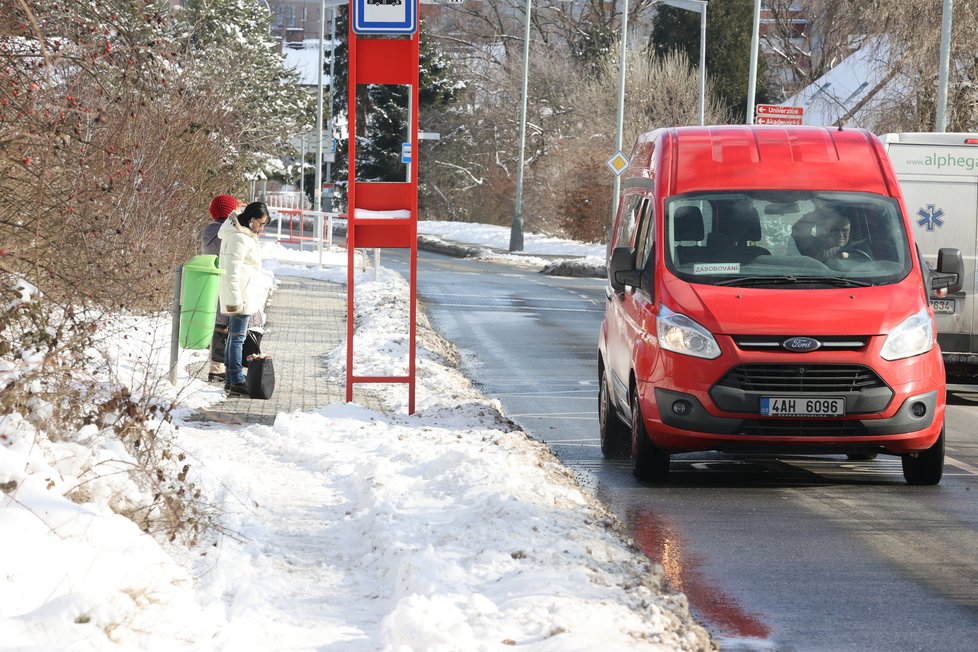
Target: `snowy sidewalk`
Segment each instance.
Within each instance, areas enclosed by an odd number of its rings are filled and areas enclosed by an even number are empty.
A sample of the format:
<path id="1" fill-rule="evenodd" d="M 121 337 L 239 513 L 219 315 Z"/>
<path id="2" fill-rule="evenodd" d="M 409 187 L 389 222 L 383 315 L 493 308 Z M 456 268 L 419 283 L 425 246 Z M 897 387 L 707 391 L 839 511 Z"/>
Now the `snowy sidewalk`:
<path id="1" fill-rule="evenodd" d="M 309 409 L 345 401 L 345 384 L 326 378 L 324 362 L 326 356 L 346 339 L 346 287 L 342 284 L 310 278 L 281 277 L 266 311 L 267 321 L 261 347 L 263 353 L 272 355 L 275 368 L 276 384 L 272 399 L 258 400 L 234 396 L 203 409 L 190 419 L 232 425 L 262 424 L 273 425 L 277 413 Z M 355 387 L 354 399 L 356 403 L 380 410 L 380 403 L 362 386 Z M 205 379 L 207 374 L 202 366 L 197 373 L 198 378 Z"/>
<path id="2" fill-rule="evenodd" d="M 341 650 L 345 652 L 501 650 L 516 646 L 537 651 L 651 650 L 709 650 L 713 642 L 688 614 L 685 596 L 665 590 L 662 570 L 622 539 L 615 520 L 543 444 L 530 440 L 448 364 L 452 356 L 419 316 L 418 411 L 412 417 L 388 395 L 382 405 L 345 404 L 340 372 L 345 334 L 345 285 L 290 277 L 280 268 L 270 311 L 266 350 L 286 368 L 287 389 L 270 402 L 233 398 L 200 413 L 258 421 L 230 432 L 217 424 L 187 423 L 180 430 L 191 457 L 206 462 L 207 494 L 218 497 L 230 537 L 221 537 L 217 554 L 193 563 L 202 605 L 224 605 L 211 641 L 215 650 Z M 388 271 L 375 281 L 372 271 L 358 281 L 357 340 L 363 343 L 362 373 L 385 372 L 384 366 L 404 357 L 399 331 L 406 319 L 406 283 Z"/>
<path id="3" fill-rule="evenodd" d="M 685 597 L 666 588 L 663 571 L 627 540 L 611 514 L 544 445 L 527 437 L 457 371 L 454 352 L 418 314 L 417 413 L 408 417 L 404 385 L 375 394 L 383 409 L 356 393 L 356 403 L 345 404 L 345 269 L 324 269 L 282 249 L 263 256 L 277 279 L 263 349 L 275 357 L 279 384 L 273 400 L 227 399 L 219 385 L 183 375 L 177 386 L 169 384 L 169 315 L 107 317 L 101 350 L 92 350 L 90 364 L 140 396 L 150 393 L 173 412 L 148 424 L 162 450 L 155 474 L 132 473 L 140 467 L 111 428 L 88 423 L 78 432 L 48 432 L 43 401 L 29 414 L 1 415 L 0 447 L 0 578 L 0 651 L 281 652 L 433 652 L 525 650 L 555 652 L 606 650 L 716 650 L 715 644 L 690 615 Z M 357 371 L 366 375 L 389 375 L 406 365 L 408 284 L 394 272 L 382 270 L 357 276 Z M 199 541 L 167 543 L 165 528 L 154 538 L 125 515 L 157 502 L 157 479 L 164 469 L 173 497 L 192 491 L 201 511 L 184 512 Z M 195 364 L 202 364 L 207 352 L 194 351 Z"/>

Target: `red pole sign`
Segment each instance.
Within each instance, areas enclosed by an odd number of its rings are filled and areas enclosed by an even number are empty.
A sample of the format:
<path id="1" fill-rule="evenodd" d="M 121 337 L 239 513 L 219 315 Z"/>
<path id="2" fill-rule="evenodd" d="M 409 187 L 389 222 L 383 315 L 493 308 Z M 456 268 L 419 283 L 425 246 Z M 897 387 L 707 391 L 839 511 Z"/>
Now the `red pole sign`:
<path id="1" fill-rule="evenodd" d="M 348 148 L 347 229 L 348 273 L 346 400 L 352 403 L 354 383 L 404 383 L 408 385 L 408 413 L 413 414 L 415 409 L 417 270 L 418 169 L 417 163 L 410 166 L 410 178 L 405 182 L 372 182 L 356 180 L 356 89 L 358 85 L 375 84 L 398 84 L 410 86 L 410 149 L 417 153 L 419 89 L 419 33 L 415 30 L 410 38 L 360 37 L 354 30 L 354 20 L 349 25 L 348 58 L 348 119 L 349 127 Z M 355 248 L 400 248 L 410 250 L 410 309 L 408 329 L 408 367 L 406 375 L 384 376 L 356 375 L 354 368 Z M 362 216 L 357 209 L 377 213 L 391 212 L 390 217 Z M 417 15 L 417 0 L 404 0 L 414 4 L 414 15 Z M 408 218 L 398 217 L 405 210 L 410 214 Z"/>

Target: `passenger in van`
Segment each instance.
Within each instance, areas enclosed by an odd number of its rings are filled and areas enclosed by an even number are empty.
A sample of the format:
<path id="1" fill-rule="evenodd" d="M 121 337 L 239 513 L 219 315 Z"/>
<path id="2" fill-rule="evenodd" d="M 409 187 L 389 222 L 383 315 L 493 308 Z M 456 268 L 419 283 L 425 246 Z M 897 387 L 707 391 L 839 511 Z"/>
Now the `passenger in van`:
<path id="1" fill-rule="evenodd" d="M 848 218 L 828 208 L 823 207 L 807 214 L 792 226 L 792 236 L 800 253 L 824 263 L 834 259 L 847 259 L 854 256 L 844 248 L 849 244 L 851 232 L 851 225 Z M 861 259 L 869 258 L 866 254 L 862 254 Z"/>

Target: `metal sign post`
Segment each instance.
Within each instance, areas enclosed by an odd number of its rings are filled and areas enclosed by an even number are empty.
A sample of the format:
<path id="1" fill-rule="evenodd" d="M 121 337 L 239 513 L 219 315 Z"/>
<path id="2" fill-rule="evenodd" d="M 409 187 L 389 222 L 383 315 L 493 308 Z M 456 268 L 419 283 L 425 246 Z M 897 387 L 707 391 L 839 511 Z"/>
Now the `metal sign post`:
<path id="1" fill-rule="evenodd" d="M 409 155 L 418 151 L 419 38 L 417 27 L 418 0 L 406 0 L 400 5 L 368 4 L 366 0 L 352 0 L 349 26 L 348 121 L 348 228 L 347 232 L 348 274 L 346 401 L 352 403 L 354 383 L 408 383 L 408 413 L 413 415 L 415 404 L 416 346 L 418 178 L 416 165 L 409 165 L 408 179 L 403 182 L 369 182 L 356 180 L 356 112 L 357 86 L 371 84 L 396 84 L 409 86 Z M 356 253 L 358 249 L 402 248 L 410 250 L 409 351 L 407 375 L 402 376 L 361 376 L 354 373 L 354 322 Z M 358 35 L 388 35 L 411 34 L 410 38 L 359 37 Z M 361 210 L 371 212 L 369 217 L 359 214 Z M 409 217 L 399 217 L 406 208 Z M 390 218 L 382 215 L 390 211 Z"/>

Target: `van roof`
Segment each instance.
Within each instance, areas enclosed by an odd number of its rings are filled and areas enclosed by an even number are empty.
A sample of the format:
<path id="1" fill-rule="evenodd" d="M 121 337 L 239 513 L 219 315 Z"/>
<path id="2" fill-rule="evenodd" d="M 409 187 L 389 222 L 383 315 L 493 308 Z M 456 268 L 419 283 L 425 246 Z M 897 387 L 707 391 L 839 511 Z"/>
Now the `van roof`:
<path id="1" fill-rule="evenodd" d="M 865 130 L 794 126 L 725 125 L 669 128 L 648 132 L 639 137 L 632 154 L 627 177 L 648 177 L 662 175 L 669 195 L 696 191 L 769 189 L 773 187 L 800 190 L 829 190 L 842 188 L 894 196 L 899 189 L 886 161 L 886 155 L 878 139 Z M 656 165 L 663 169 L 653 170 L 653 156 Z"/>

